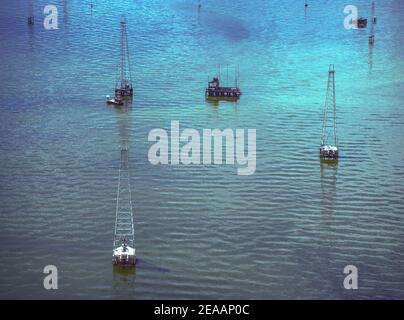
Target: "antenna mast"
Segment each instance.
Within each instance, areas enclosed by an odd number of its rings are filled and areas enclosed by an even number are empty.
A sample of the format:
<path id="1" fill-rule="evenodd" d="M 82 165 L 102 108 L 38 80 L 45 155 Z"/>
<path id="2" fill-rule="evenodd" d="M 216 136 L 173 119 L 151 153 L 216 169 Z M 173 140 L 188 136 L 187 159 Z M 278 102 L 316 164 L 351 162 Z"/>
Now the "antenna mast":
<path id="1" fill-rule="evenodd" d="M 121 147 L 121 160 L 120 164 L 118 186 L 116 208 L 116 217 L 114 238 L 114 242 L 113 244 L 114 248 L 118 247 L 124 242 L 131 247 L 134 247 L 134 232 L 133 215 L 131 195 L 130 177 L 128 165 L 128 150 L 126 146 Z"/>
<path id="2" fill-rule="evenodd" d="M 128 44 L 127 27 L 126 20 L 124 16 L 122 15 L 120 23 L 120 54 L 119 73 L 115 91 L 116 96 L 127 97 L 132 98 L 133 94 L 132 82 L 131 75 L 131 68 L 129 52 Z"/>
<path id="3" fill-rule="evenodd" d="M 334 78 L 335 72 L 333 63 L 329 67 L 328 75 L 327 90 L 323 116 L 323 125 L 321 142 L 321 146 L 327 145 L 328 138 L 330 133 L 328 120 L 329 114 L 332 109 L 333 119 L 333 138 L 334 146 L 337 146 L 337 137 L 336 106 L 335 83 L 335 76 Z"/>
<path id="4" fill-rule="evenodd" d="M 375 3 L 373 0 L 371 10 L 371 27 L 369 39 L 369 44 L 374 44 L 374 26 L 376 22 L 375 9 Z"/>

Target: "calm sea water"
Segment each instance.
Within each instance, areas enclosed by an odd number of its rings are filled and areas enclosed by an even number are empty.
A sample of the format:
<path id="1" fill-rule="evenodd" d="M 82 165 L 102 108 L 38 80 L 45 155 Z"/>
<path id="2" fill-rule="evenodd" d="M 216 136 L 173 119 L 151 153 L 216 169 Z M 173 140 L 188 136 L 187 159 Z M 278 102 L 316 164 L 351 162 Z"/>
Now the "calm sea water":
<path id="1" fill-rule="evenodd" d="M 206 0 L 198 13 L 197 1 L 173 0 L 95 0 L 91 11 L 90 1 L 51 1 L 59 8 L 59 30 L 47 31 L 42 27 L 43 9 L 49 1 L 5 1 L 0 6 L 0 298 L 76 299 L 111 298 L 148 299 L 217 298 L 367 299 L 404 298 L 404 77 L 403 0 L 376 1 L 377 24 L 375 45 L 370 49 L 367 40 L 369 30 L 344 30 L 344 0 L 311 1 L 306 13 L 302 1 L 287 0 L 221 1 Z M 179 120 L 181 128 L 249 128 L 257 130 L 257 169 L 254 175 L 238 176 L 234 165 L 152 166 L 148 160 L 148 132 L 154 128 L 169 129 L 171 120 Z M 120 144 L 129 140 L 129 151 L 135 219 L 135 238 L 139 263 L 134 273 L 113 272 L 111 257 Z M 341 157 L 337 166 L 319 165 L 318 151 L 328 66 L 335 64 L 338 117 L 338 129 Z M 119 20 L 122 13 L 126 14 L 136 96 L 128 114 L 105 105 L 104 96 L 113 92 L 119 53 Z M 224 81 L 228 63 L 232 79 L 234 66 L 239 65 L 243 95 L 238 103 L 207 104 L 203 97 L 208 77 L 215 74 L 220 63 Z M 51 263 L 59 269 L 59 290 L 48 291 L 43 288 L 43 268 Z M 359 272 L 359 290 L 345 290 L 343 268 L 349 264 L 357 265 Z M 370 1 L 356 0 L 361 15 L 370 17 Z M 35 26 L 28 27 L 25 19 L 32 11 L 36 17 Z"/>

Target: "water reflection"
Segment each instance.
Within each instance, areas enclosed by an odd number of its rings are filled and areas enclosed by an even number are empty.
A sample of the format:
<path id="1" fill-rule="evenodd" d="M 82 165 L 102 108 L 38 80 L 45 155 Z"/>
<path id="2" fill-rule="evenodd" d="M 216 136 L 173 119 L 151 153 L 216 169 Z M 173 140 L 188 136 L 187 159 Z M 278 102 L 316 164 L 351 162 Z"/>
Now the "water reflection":
<path id="1" fill-rule="evenodd" d="M 113 266 L 113 286 L 114 290 L 118 290 L 120 291 L 124 289 L 134 289 L 135 285 L 136 273 L 136 267 L 127 267 Z"/>
<path id="2" fill-rule="evenodd" d="M 322 162 L 320 165 L 320 176 L 321 198 L 321 215 L 322 219 L 321 224 L 321 238 L 327 242 L 331 246 L 330 233 L 334 214 L 335 200 L 336 196 L 338 164 L 337 162 L 333 162 L 327 163 Z"/>
<path id="3" fill-rule="evenodd" d="M 335 283 L 331 281 L 332 277 L 328 272 L 329 272 L 335 268 L 333 260 L 333 248 L 335 247 L 333 235 L 333 229 L 335 209 L 336 186 L 337 180 L 337 172 L 338 168 L 337 163 L 321 163 L 320 168 L 321 203 L 320 201 L 321 211 L 320 234 L 319 242 L 321 255 L 319 254 L 321 264 L 324 274 L 324 278 L 329 280 L 324 282 L 324 286 L 328 286 L 330 290 L 335 290 Z"/>
<path id="4" fill-rule="evenodd" d="M 130 119 L 131 101 L 129 100 L 125 100 L 123 106 L 112 107 L 115 111 L 117 123 L 117 126 L 119 131 L 120 143 L 121 147 L 127 146 L 129 145 L 130 131 Z"/>
<path id="5" fill-rule="evenodd" d="M 373 63 L 373 44 L 369 43 L 368 61 L 368 69 L 369 77 L 372 73 Z"/>
<path id="6" fill-rule="evenodd" d="M 216 111 L 218 106 L 219 107 L 220 104 L 229 105 L 229 104 L 232 105 L 234 110 L 237 111 L 238 109 L 238 100 L 233 100 L 221 98 L 210 97 L 207 99 L 205 99 L 206 103 L 214 108 Z"/>
<path id="7" fill-rule="evenodd" d="M 33 50 L 34 48 L 35 37 L 34 34 L 34 26 L 35 22 L 34 11 L 33 0 L 30 0 L 29 3 L 28 15 L 27 19 L 28 29 L 28 42 L 30 50 Z M 32 17 L 33 19 L 33 24 L 29 24 L 29 23 L 28 19 Z"/>
<path id="8" fill-rule="evenodd" d="M 64 20 L 64 24 L 67 25 L 68 23 L 68 9 L 67 0 L 64 0 L 63 3 Z"/>
<path id="9" fill-rule="evenodd" d="M 306 1 L 305 3 L 304 10 L 305 21 L 306 20 L 307 14 L 308 5 Z"/>
<path id="10" fill-rule="evenodd" d="M 29 48 L 31 51 L 34 50 L 35 38 L 34 26 L 32 25 L 28 25 L 28 42 Z"/>

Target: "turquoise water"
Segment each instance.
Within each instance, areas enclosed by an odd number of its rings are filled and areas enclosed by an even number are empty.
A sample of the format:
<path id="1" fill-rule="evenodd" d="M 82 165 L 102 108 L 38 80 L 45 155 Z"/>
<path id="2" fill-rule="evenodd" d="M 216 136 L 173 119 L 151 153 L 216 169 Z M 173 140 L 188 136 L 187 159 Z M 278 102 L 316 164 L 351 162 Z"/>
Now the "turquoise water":
<path id="1" fill-rule="evenodd" d="M 198 12 L 196 1 L 130 0 L 95 0 L 92 11 L 88 1 L 52 1 L 59 8 L 59 30 L 47 31 L 42 26 L 43 9 L 47 1 L 6 1 L 0 4 L 0 152 L 0 298 L 79 298 L 178 299 L 187 298 L 328 299 L 404 298 L 404 154 L 403 133 L 404 125 L 403 2 L 399 0 L 376 1 L 377 24 L 374 48 L 368 46 L 368 30 L 344 30 L 344 1 L 310 1 L 306 12 L 302 1 L 202 1 L 202 9 Z M 152 166 L 148 160 L 148 133 L 155 128 L 169 129 L 171 120 L 179 120 L 181 128 L 257 129 L 257 170 L 253 176 L 237 176 L 236 165 Z M 128 140 L 135 219 L 135 239 L 139 263 L 134 274 L 114 272 L 111 260 L 120 144 Z M 328 66 L 335 64 L 340 158 L 337 166 L 320 165 L 318 155 Z M 105 105 L 104 96 L 113 92 L 119 55 L 119 20 L 122 13 L 126 14 L 135 90 L 134 101 L 127 113 Z M 224 102 L 217 105 L 205 103 L 204 92 L 208 77 L 216 74 L 219 63 L 225 80 L 227 69 L 239 65 L 243 95 L 237 104 Z M 50 264 L 58 266 L 59 290 L 48 291 L 43 288 L 43 267 Z M 349 264 L 357 265 L 359 272 L 359 290 L 345 290 L 343 268 Z M 370 16 L 370 1 L 356 0 L 361 15 Z M 36 18 L 34 27 L 27 26 L 26 19 L 31 9 Z"/>

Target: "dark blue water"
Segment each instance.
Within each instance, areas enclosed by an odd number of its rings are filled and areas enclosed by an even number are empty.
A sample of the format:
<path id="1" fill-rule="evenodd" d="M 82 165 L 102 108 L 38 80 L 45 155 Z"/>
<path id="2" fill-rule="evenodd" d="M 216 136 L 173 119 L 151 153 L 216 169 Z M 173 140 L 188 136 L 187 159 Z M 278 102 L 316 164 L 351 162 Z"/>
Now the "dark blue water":
<path id="1" fill-rule="evenodd" d="M 94 0 L 92 11 L 89 1 L 53 1 L 59 10 L 59 30 L 47 31 L 42 27 L 43 9 L 47 1 L 6 1 L 0 8 L 0 298 L 90 298 L 162 299 L 193 298 L 325 299 L 404 298 L 404 142 L 403 14 L 404 2 L 399 0 L 376 1 L 377 26 L 374 47 L 368 45 L 369 28 L 362 30 L 344 30 L 344 1 L 311 1 L 306 12 L 302 1 L 283 0 L 229 1 L 202 0 L 202 9 L 198 12 L 197 1 L 130 0 Z M 251 176 L 237 176 L 237 165 L 152 166 L 146 157 L 151 144 L 146 137 L 153 128 L 169 129 L 171 120 L 179 120 L 181 128 L 257 129 L 257 171 Z M 120 144 L 128 140 L 135 220 L 135 243 L 140 262 L 135 272 L 122 273 L 112 270 L 111 259 Z M 335 64 L 339 145 L 341 157 L 337 166 L 320 165 L 318 155 L 328 66 Z M 106 106 L 104 96 L 113 92 L 119 55 L 119 19 L 124 12 L 127 20 L 135 91 L 134 101 L 127 112 Z M 226 66 L 230 68 L 229 83 L 235 66 L 239 65 L 242 96 L 239 102 L 214 105 L 205 102 L 204 91 L 208 77 L 216 73 L 220 63 L 223 79 L 227 81 Z M 58 266 L 59 290 L 48 291 L 43 288 L 43 267 L 50 264 Z M 345 290 L 343 268 L 349 264 L 357 265 L 359 272 L 359 290 Z M 370 17 L 370 1 L 357 0 L 360 15 Z M 26 19 L 32 11 L 36 18 L 34 27 L 28 27 Z"/>

